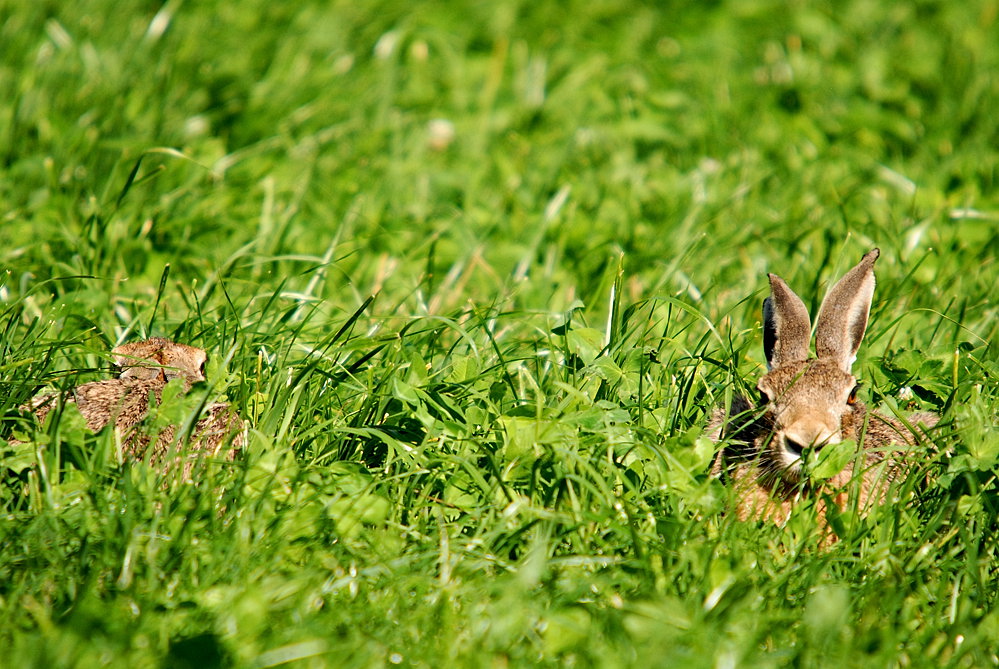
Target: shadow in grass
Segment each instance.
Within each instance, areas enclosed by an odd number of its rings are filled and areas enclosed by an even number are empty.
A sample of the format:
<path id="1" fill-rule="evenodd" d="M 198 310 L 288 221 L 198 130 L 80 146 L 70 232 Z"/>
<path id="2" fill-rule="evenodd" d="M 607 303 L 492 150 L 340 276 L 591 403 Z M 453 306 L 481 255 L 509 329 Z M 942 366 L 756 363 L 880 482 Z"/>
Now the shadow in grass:
<path id="1" fill-rule="evenodd" d="M 167 654 L 161 666 L 172 669 L 219 669 L 232 666 L 231 659 L 227 650 L 219 637 L 211 632 L 190 637 L 172 640 Z"/>

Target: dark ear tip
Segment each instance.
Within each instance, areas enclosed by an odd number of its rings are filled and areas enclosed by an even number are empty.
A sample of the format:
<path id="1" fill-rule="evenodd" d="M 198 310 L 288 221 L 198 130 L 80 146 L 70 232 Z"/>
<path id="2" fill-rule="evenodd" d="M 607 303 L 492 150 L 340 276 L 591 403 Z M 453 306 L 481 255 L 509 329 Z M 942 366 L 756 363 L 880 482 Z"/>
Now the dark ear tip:
<path id="1" fill-rule="evenodd" d="M 876 247 L 870 251 L 864 256 L 864 260 L 870 259 L 872 262 L 877 260 L 880 256 L 880 249 Z"/>

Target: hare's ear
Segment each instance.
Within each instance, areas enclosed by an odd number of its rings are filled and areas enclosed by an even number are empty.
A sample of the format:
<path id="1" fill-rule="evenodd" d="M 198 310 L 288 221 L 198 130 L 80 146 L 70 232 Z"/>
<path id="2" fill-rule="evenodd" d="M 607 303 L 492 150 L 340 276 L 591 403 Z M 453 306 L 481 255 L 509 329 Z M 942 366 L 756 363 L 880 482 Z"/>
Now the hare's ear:
<path id="1" fill-rule="evenodd" d="M 769 274 L 771 296 L 765 299 L 763 305 L 764 331 L 764 348 L 769 370 L 791 362 L 803 361 L 808 358 L 810 334 L 810 319 L 805 305 L 780 277 L 774 274 Z"/>
<path id="2" fill-rule="evenodd" d="M 863 256 L 862 260 L 843 277 L 830 291 L 821 305 L 817 321 L 816 342 L 817 358 L 830 360 L 849 373 L 866 330 L 875 286 L 873 267 L 880 253 L 879 249 L 875 248 Z"/>

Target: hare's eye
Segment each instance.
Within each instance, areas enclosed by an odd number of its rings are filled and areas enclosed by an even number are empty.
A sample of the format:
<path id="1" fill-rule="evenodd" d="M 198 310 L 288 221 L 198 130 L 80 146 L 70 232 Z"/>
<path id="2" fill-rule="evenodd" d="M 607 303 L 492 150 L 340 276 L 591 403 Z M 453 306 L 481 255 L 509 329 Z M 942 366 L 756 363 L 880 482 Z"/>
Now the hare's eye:
<path id="1" fill-rule="evenodd" d="M 848 405 L 854 405 L 857 400 L 857 394 L 861 385 L 857 384 L 851 391 L 848 397 L 847 402 Z"/>
<path id="2" fill-rule="evenodd" d="M 759 404 L 762 406 L 770 403 L 770 399 L 767 393 L 761 390 L 759 393 Z"/>

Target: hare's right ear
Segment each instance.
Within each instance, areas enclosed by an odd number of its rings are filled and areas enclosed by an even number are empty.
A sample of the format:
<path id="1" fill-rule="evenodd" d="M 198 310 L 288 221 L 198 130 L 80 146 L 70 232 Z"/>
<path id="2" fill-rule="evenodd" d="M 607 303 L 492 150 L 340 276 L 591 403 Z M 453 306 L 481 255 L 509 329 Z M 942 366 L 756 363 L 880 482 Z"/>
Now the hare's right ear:
<path id="1" fill-rule="evenodd" d="M 803 361 L 808 359 L 810 335 L 810 319 L 804 303 L 788 286 L 781 278 L 774 274 L 769 274 L 771 296 L 765 299 L 763 305 L 764 329 L 764 349 L 769 371 L 791 362 Z"/>
<path id="2" fill-rule="evenodd" d="M 816 328 L 816 352 L 819 359 L 831 360 L 849 373 L 866 330 L 875 286 L 873 267 L 880 254 L 879 249 L 875 248 L 863 256 L 860 262 L 838 281 L 825 298 L 820 308 Z"/>

